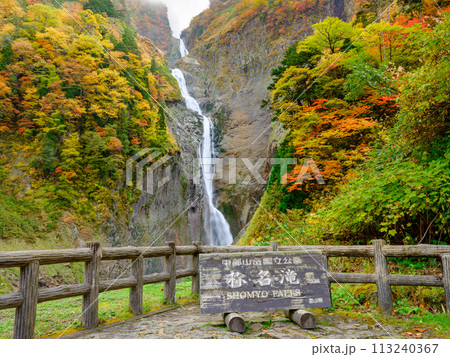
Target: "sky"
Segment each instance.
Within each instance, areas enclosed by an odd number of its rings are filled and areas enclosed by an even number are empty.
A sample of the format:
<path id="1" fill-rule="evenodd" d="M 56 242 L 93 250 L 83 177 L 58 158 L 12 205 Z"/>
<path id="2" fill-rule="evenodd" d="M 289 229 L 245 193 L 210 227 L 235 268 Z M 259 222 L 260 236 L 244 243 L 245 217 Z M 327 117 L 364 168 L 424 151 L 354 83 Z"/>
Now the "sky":
<path id="1" fill-rule="evenodd" d="M 174 36 L 174 37 L 179 38 L 182 31 L 184 29 L 188 26 L 192 18 L 194 17 L 204 10 L 209 7 L 209 0 L 149 0 L 155 2 L 161 2 L 166 4 L 168 8 L 169 19 Z"/>

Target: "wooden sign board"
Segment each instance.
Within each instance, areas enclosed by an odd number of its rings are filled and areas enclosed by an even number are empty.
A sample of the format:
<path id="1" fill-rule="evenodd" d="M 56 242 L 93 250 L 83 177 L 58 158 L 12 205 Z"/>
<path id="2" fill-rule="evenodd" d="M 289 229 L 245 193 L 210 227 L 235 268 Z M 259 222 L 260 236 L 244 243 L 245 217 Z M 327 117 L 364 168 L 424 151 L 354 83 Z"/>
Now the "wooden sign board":
<path id="1" fill-rule="evenodd" d="M 200 304 L 202 313 L 216 313 L 277 310 L 331 307 L 331 299 L 329 285 L 325 269 L 325 257 L 319 252 L 263 252 L 257 253 L 200 254 Z"/>

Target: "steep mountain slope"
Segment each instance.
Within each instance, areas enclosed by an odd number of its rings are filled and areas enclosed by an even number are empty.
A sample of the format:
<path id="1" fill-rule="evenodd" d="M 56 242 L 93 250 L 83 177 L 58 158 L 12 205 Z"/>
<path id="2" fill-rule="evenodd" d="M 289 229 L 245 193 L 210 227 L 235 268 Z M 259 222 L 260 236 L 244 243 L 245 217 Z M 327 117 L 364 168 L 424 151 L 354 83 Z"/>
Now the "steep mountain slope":
<path id="1" fill-rule="evenodd" d="M 271 122 L 272 112 L 267 108 L 261 108 L 261 101 L 268 97 L 267 87 L 271 80 L 271 69 L 277 66 L 283 57 L 286 49 L 295 41 L 305 37 L 311 33 L 311 25 L 330 15 L 349 17 L 352 12 L 352 2 L 334 1 L 240 1 L 236 0 L 222 1 L 211 1 L 211 7 L 194 19 L 189 27 L 182 35 L 190 51 L 190 56 L 184 60 L 181 66 L 190 76 L 191 85 L 207 110 L 215 118 L 221 131 L 218 135 L 221 143 L 221 157 L 232 158 L 249 158 L 254 165 L 259 159 L 271 157 L 274 153 L 274 145 L 284 136 L 279 124 Z M 250 173 L 242 161 L 237 160 L 237 179 L 235 183 L 228 181 L 229 169 L 226 161 L 224 165 L 224 180 L 217 179 L 217 187 L 220 191 L 220 201 L 235 234 L 248 223 L 265 188 L 265 185 L 254 181 L 243 182 Z M 261 165 L 260 173 L 266 180 L 272 166 L 266 162 Z"/>
<path id="2" fill-rule="evenodd" d="M 168 17 L 168 10 L 165 4 L 156 1 L 144 0 L 112 0 L 119 15 L 123 17 L 127 24 L 137 32 L 138 34 L 151 40 L 154 45 L 163 52 L 171 68 L 174 67 L 175 62 L 179 60 L 180 56 L 179 52 L 178 41 L 173 38 Z"/>
<path id="3" fill-rule="evenodd" d="M 36 2 L 32 5 L 22 1 L 2 0 L 0 4 L 0 99 L 0 177 L 0 237 L 3 244 L 15 239 L 33 243 L 37 239 L 63 238 L 59 244 L 77 245 L 80 240 L 90 240 L 106 235 L 111 244 L 147 244 L 159 238 L 158 244 L 164 241 L 164 229 L 175 221 L 173 228 L 187 233 L 179 237 L 185 241 L 199 239 L 201 233 L 198 222 L 201 208 L 194 205 L 188 213 L 182 214 L 200 193 L 188 178 L 192 168 L 184 163 L 193 163 L 202 129 L 177 122 L 177 118 L 185 110 L 181 107 L 168 108 L 167 104 L 181 99 L 179 89 L 161 50 L 148 38 L 138 35 L 123 19 L 132 15 L 115 8 L 110 1 L 64 2 L 63 9 L 53 1 Z M 173 179 L 154 194 L 146 194 L 125 185 L 126 159 L 148 147 L 172 158 L 167 167 Z M 192 145 L 178 144 L 174 137 L 181 130 L 190 130 Z M 161 33 L 167 33 L 166 19 Z M 151 17 L 146 7 L 141 13 Z M 164 14 L 156 13 L 156 18 L 164 19 Z M 160 47 L 168 44 L 161 38 Z"/>
<path id="4" fill-rule="evenodd" d="M 366 23 L 367 17 L 374 18 L 373 13 L 358 17 L 350 24 L 335 18 L 328 18 L 314 26 L 314 34 L 294 44 L 286 53 L 281 65 L 274 69 L 269 103 L 275 114 L 276 119 L 288 132 L 278 150 L 279 157 L 294 157 L 300 161 L 284 176 L 276 166 L 271 174 L 270 182 L 259 207 L 241 243 L 246 244 L 267 244 L 272 240 L 280 240 L 286 244 L 311 244 L 350 243 L 368 244 L 372 238 L 382 238 L 396 244 L 415 244 L 419 243 L 448 244 L 450 187 L 449 104 L 450 92 L 444 79 L 450 72 L 448 51 L 450 47 L 450 1 L 436 3 L 428 1 L 419 2 L 409 11 L 404 11 L 402 2 L 385 16 L 386 22 Z M 313 159 L 316 166 L 306 166 L 305 158 Z"/>

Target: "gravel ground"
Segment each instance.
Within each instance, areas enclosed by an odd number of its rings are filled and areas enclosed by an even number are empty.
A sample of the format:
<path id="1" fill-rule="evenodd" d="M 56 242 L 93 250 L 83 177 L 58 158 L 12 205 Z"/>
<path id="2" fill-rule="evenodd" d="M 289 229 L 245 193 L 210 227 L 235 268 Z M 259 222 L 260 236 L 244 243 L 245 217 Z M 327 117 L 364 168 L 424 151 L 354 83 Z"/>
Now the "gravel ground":
<path id="1" fill-rule="evenodd" d="M 82 331 L 65 337 L 66 338 L 103 339 L 133 339 L 137 338 L 154 339 L 241 339 L 245 338 L 252 339 L 256 338 L 271 339 L 334 339 L 397 338 L 440 338 L 431 331 L 426 330 L 419 333 L 415 330 L 411 331 L 399 326 L 385 325 L 381 326 L 371 319 L 365 319 L 339 315 L 331 313 L 322 313 L 317 316 L 317 328 L 313 330 L 306 330 L 287 320 L 282 312 L 261 312 L 241 313 L 247 324 L 247 328 L 244 334 L 229 332 L 225 325 L 220 314 L 201 314 L 199 304 L 190 304 L 166 309 L 159 312 L 148 314 L 144 317 L 136 318 L 94 329 Z"/>

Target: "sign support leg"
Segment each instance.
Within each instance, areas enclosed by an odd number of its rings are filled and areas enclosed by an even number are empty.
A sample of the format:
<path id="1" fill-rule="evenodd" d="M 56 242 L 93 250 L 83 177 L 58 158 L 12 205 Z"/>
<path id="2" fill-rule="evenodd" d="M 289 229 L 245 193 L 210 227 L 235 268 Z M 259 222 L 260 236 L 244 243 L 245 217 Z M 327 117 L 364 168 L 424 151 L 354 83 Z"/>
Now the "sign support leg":
<path id="1" fill-rule="evenodd" d="M 235 313 L 224 313 L 223 315 L 225 323 L 227 326 L 230 332 L 233 332 L 244 333 L 246 328 L 245 322 L 244 320 L 239 314 Z"/>

